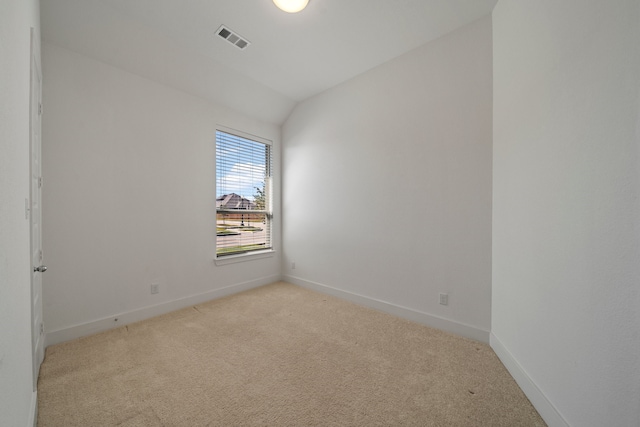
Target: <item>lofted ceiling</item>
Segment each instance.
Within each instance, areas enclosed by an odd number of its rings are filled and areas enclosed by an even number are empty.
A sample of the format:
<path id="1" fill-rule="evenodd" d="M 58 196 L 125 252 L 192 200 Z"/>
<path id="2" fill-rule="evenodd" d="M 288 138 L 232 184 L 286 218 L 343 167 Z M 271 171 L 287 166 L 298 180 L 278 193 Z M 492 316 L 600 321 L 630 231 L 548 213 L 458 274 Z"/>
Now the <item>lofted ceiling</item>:
<path id="1" fill-rule="evenodd" d="M 311 0 L 305 10 L 294 15 L 278 10 L 271 0 L 41 0 L 41 20 L 43 40 L 236 110 L 263 121 L 281 124 L 297 103 L 407 52 L 490 13 L 497 0 Z M 222 24 L 252 43 L 242 51 L 215 34 Z"/>

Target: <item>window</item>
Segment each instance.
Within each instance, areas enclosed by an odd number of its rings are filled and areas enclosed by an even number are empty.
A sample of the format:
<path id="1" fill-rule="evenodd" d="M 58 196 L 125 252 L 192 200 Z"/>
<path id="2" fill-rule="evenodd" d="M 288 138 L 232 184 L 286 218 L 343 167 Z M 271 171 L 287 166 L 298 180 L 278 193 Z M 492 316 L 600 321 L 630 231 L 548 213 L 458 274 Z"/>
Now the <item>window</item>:
<path id="1" fill-rule="evenodd" d="M 271 145 L 266 141 L 262 141 L 255 137 L 245 137 L 217 130 L 216 135 L 216 256 L 221 257 L 229 255 L 240 254 L 261 250 L 271 249 Z"/>

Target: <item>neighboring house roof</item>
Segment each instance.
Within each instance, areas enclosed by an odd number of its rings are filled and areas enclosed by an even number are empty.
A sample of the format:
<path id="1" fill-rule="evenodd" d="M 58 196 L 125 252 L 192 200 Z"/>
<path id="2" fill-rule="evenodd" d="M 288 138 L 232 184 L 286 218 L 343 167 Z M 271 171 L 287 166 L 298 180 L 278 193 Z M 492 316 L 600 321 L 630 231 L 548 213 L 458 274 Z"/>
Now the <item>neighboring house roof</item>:
<path id="1" fill-rule="evenodd" d="M 253 202 L 234 193 L 230 193 L 216 198 L 216 209 L 256 209 L 256 204 Z"/>

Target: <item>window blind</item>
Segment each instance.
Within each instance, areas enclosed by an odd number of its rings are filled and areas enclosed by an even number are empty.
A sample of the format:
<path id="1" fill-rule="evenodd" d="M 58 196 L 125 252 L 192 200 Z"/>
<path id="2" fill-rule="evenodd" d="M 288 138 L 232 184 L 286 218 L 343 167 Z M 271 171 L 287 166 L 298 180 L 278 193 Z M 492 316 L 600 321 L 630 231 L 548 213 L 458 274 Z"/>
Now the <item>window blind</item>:
<path id="1" fill-rule="evenodd" d="M 270 208 L 271 190 L 271 145 L 218 130 L 216 136 L 216 256 L 232 255 L 271 248 L 271 212 Z"/>

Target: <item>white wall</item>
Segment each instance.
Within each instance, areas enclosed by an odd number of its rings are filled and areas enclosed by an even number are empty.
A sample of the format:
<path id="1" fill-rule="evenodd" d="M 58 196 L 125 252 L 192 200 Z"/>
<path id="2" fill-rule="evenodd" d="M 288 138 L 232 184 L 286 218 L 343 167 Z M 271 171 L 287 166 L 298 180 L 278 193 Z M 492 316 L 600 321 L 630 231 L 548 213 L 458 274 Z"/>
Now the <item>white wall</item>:
<path id="1" fill-rule="evenodd" d="M 44 278 L 44 311 L 48 345 L 247 288 L 280 279 L 280 223 L 276 221 L 275 245 L 278 252 L 273 257 L 227 265 L 215 265 L 215 205 L 214 168 L 215 130 L 217 123 L 274 141 L 276 164 L 275 187 L 279 187 L 279 126 L 259 122 L 192 96 L 45 42 L 43 50 L 44 90 L 43 143 L 44 208 L 43 241 L 46 265 L 50 268 Z M 160 282 L 160 294 L 150 295 L 150 284 Z M 275 205 L 279 214 L 279 198 L 276 194 Z"/>
<path id="2" fill-rule="evenodd" d="M 30 84 L 30 32 L 33 27 L 39 40 L 39 3 L 35 0 L 0 0 L 0 426 L 25 426 L 31 424 L 35 413 L 36 395 L 33 391 L 32 369 L 31 330 L 29 222 L 25 217 L 25 201 L 29 196 L 29 140 Z"/>
<path id="3" fill-rule="evenodd" d="M 492 345 L 551 425 L 594 426 L 640 426 L 640 261 L 639 159 L 640 129 L 640 3 L 636 0 L 596 1 L 574 0 L 502 1 L 494 9 L 494 120 Z"/>
<path id="4" fill-rule="evenodd" d="M 435 41 L 406 54 L 298 105 L 283 127 L 283 243 L 285 250 L 283 271 L 289 281 L 325 291 L 445 329 L 488 341 L 490 324 L 491 248 L 491 112 L 492 108 L 491 19 L 486 17 Z M 449 306 L 438 305 L 438 292 L 449 292 Z"/>

